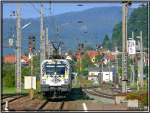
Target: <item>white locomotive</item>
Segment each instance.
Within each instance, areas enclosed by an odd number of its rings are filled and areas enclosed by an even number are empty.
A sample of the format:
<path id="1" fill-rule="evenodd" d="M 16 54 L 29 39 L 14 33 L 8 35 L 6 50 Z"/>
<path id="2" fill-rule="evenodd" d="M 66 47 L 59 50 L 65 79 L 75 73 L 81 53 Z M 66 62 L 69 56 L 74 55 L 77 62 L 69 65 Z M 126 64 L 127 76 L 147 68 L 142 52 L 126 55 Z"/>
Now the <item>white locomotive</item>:
<path id="1" fill-rule="evenodd" d="M 47 94 L 51 96 L 65 95 L 70 93 L 71 89 L 72 82 L 71 79 L 71 67 L 69 61 L 65 59 L 47 59 L 49 60 L 44 60 L 41 64 L 41 91 L 45 94 Z"/>

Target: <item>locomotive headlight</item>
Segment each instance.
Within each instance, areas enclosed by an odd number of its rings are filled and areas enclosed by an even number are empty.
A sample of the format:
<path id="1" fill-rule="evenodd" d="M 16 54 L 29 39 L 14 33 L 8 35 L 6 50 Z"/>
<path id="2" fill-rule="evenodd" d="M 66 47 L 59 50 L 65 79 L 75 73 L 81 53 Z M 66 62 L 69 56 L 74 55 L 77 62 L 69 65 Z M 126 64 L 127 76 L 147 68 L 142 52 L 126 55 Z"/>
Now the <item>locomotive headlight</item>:
<path id="1" fill-rule="evenodd" d="M 64 83 L 68 83 L 70 81 L 68 79 L 64 79 Z"/>

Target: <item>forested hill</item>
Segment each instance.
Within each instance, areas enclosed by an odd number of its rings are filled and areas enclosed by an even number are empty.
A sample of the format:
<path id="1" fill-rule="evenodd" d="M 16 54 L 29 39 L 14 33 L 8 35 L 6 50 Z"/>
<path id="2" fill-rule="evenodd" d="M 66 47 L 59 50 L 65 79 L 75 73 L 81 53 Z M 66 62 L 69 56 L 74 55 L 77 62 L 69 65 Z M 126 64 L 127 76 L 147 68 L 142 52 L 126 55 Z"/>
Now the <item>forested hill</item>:
<path id="1" fill-rule="evenodd" d="M 144 6 L 140 6 L 139 8 L 133 10 L 128 20 L 128 38 L 130 38 L 133 30 L 135 36 L 136 36 L 140 35 L 140 31 L 144 32 L 143 33 L 143 44 L 144 48 L 148 48 L 148 12 L 147 7 L 145 4 Z M 117 24 L 116 24 L 113 29 L 112 38 L 112 47 L 114 48 L 116 45 L 121 51 L 122 41 L 122 24 L 121 22 Z"/>
<path id="2" fill-rule="evenodd" d="M 61 40 L 65 43 L 65 47 L 74 50 L 77 46 L 79 42 L 86 42 L 86 44 L 95 47 L 95 45 L 102 42 L 105 35 L 106 34 L 110 37 L 111 37 L 114 25 L 120 22 L 121 21 L 122 11 L 121 7 L 117 6 L 113 6 L 115 7 L 99 7 L 93 8 L 86 10 L 61 14 L 53 17 L 49 17 L 49 16 L 44 18 L 44 26 L 49 28 L 49 38 L 50 40 L 54 40 L 56 38 L 55 33 L 56 35 L 56 26 L 54 25 L 58 25 L 59 29 L 59 35 Z M 37 49 L 39 49 L 40 29 L 40 19 L 38 18 L 32 18 L 28 19 L 21 19 L 21 24 L 22 26 L 29 22 L 33 23 L 27 28 L 22 31 L 22 45 L 23 49 L 22 52 L 27 51 L 28 51 L 28 38 L 30 34 L 32 34 L 36 36 L 37 42 Z M 9 36 L 10 38 L 11 32 L 11 27 L 12 27 L 14 34 L 16 31 L 15 27 L 16 21 L 15 19 L 9 19 L 11 18 L 7 19 L 3 19 L 3 44 L 7 46 L 8 40 Z M 4 54 L 11 53 L 13 49 L 8 49 L 7 47 L 4 51 Z M 77 22 L 81 21 L 84 23 L 79 23 Z M 132 8 L 129 13 L 131 14 Z"/>

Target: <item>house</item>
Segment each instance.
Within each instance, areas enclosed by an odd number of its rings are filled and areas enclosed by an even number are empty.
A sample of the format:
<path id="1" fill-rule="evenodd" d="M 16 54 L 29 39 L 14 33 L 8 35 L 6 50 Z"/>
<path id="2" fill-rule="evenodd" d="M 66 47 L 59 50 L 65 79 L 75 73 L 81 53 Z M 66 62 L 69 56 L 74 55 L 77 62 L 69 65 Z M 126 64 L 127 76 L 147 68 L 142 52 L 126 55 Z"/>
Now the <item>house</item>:
<path id="1" fill-rule="evenodd" d="M 87 52 L 87 53 L 90 58 L 92 63 L 93 62 L 94 64 L 96 56 L 98 55 L 98 52 L 94 50 L 91 50 Z"/>
<path id="2" fill-rule="evenodd" d="M 72 57 L 68 55 L 67 57 L 66 55 L 66 59 L 72 61 Z"/>
<path id="3" fill-rule="evenodd" d="M 103 71 L 102 69 L 99 76 L 101 76 L 103 82 L 113 82 L 113 71 L 108 69 L 107 67 L 103 68 Z"/>
<path id="4" fill-rule="evenodd" d="M 98 78 L 101 78 L 102 82 L 113 82 L 113 73 L 111 69 L 109 72 L 109 69 L 105 67 L 105 69 L 104 67 L 102 72 L 102 69 L 99 67 L 92 67 L 88 69 L 89 73 L 88 71 L 88 80 L 97 81 L 99 80 L 97 79 L 101 80 Z"/>
<path id="5" fill-rule="evenodd" d="M 91 80 L 96 81 L 98 77 L 98 76 L 100 73 L 100 68 L 98 67 L 92 67 L 88 68 L 88 80 Z"/>
<path id="6" fill-rule="evenodd" d="M 9 63 L 12 64 L 16 63 L 16 56 L 12 54 L 7 54 L 9 55 L 5 55 L 3 58 L 3 62 L 5 63 Z M 21 58 L 21 63 L 24 65 L 28 65 L 30 61 L 28 57 L 24 55 L 22 55 Z"/>
<path id="7" fill-rule="evenodd" d="M 27 56 L 23 55 L 21 57 L 21 63 L 24 65 L 28 65 L 30 62 L 30 60 Z"/>
<path id="8" fill-rule="evenodd" d="M 16 57 L 12 54 L 7 54 L 9 55 L 5 55 L 3 58 L 3 63 L 7 63 L 14 64 L 16 61 Z"/>

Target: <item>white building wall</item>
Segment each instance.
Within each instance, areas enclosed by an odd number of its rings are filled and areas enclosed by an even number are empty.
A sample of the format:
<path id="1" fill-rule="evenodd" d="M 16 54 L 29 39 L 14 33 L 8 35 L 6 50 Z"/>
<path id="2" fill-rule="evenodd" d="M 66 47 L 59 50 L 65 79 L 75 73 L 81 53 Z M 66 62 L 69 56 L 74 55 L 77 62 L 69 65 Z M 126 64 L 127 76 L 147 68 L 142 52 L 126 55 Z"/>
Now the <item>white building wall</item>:
<path id="1" fill-rule="evenodd" d="M 103 81 L 107 82 L 112 81 L 113 81 L 113 73 L 111 72 L 103 72 Z"/>
<path id="2" fill-rule="evenodd" d="M 89 75 L 97 75 L 101 72 L 89 72 Z"/>

